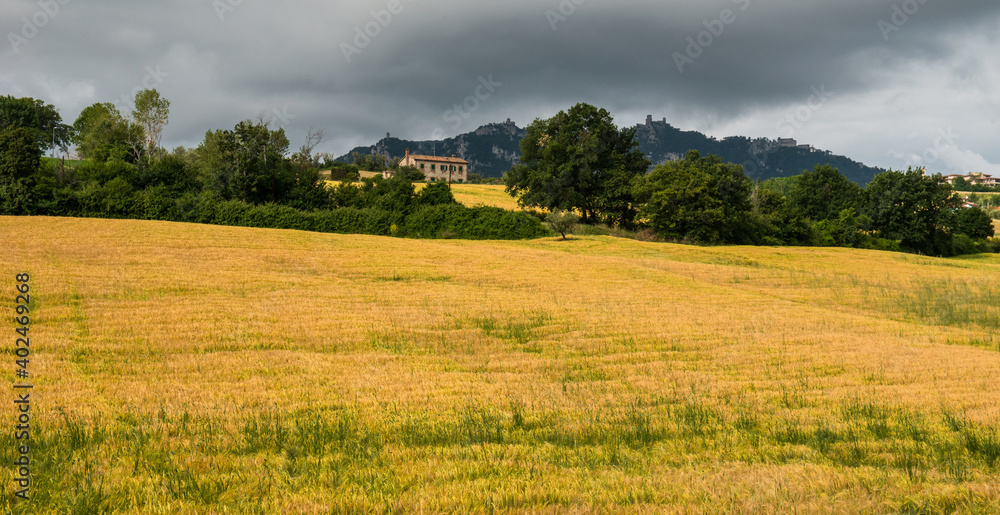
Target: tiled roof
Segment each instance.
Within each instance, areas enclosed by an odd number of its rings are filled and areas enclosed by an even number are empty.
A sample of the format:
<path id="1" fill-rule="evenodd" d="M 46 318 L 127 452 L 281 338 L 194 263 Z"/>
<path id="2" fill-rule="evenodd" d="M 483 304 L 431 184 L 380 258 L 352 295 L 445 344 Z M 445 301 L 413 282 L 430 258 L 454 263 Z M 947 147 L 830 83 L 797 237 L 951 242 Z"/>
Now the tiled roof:
<path id="1" fill-rule="evenodd" d="M 468 161 L 459 158 L 451 157 L 441 157 L 437 156 L 417 155 L 411 154 L 407 156 L 415 160 L 424 161 L 431 161 L 451 163 L 458 164 L 463 164 L 467 165 Z"/>

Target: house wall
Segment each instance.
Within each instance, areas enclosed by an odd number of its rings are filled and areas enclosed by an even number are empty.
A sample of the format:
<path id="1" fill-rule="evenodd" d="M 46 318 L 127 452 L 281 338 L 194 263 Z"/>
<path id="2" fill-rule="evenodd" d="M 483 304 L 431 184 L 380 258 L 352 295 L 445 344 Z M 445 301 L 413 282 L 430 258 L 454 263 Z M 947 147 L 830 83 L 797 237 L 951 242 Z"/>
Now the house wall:
<path id="1" fill-rule="evenodd" d="M 413 166 L 425 174 L 427 182 L 450 181 L 454 183 L 463 183 L 468 181 L 468 163 L 464 161 L 457 162 L 453 162 L 431 159 L 422 159 L 416 156 L 407 153 L 400 162 L 400 166 Z"/>
<path id="2" fill-rule="evenodd" d="M 451 182 L 467 182 L 467 165 L 444 163 L 431 161 L 415 160 L 414 166 L 419 170 L 424 173 L 428 182 L 435 180 L 434 182 L 441 181 L 448 181 L 450 173 Z"/>

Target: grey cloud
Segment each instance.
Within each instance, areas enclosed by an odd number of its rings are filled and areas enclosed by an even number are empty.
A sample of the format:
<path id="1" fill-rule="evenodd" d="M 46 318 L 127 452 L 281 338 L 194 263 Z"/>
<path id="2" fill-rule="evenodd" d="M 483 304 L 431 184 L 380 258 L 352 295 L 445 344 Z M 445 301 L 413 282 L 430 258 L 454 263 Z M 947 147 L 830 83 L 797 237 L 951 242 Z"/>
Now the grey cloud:
<path id="1" fill-rule="evenodd" d="M 221 20 L 213 1 L 172 0 L 150 3 L 71 0 L 15 55 L 6 36 L 0 42 L 0 92 L 62 99 L 59 107 L 70 122 L 89 103 L 116 100 L 143 82 L 147 67 L 160 65 L 170 76 L 157 88 L 173 102 L 171 120 L 164 143 L 196 145 L 206 130 L 229 127 L 260 112 L 287 112 L 286 128 L 295 142 L 309 126 L 325 127 L 333 139 L 323 150 L 339 153 L 385 135 L 425 139 L 436 129 L 454 133 L 446 113 L 474 93 L 479 76 L 491 76 L 503 85 L 463 121 L 458 131 L 472 130 L 481 123 L 511 118 L 522 125 L 583 100 L 609 108 L 621 124 L 640 121 L 643 112 L 666 117 L 682 128 L 739 126 L 773 138 L 775 114 L 804 102 L 812 87 L 823 85 L 840 98 L 872 104 L 832 106 L 826 115 L 856 114 L 858 123 L 894 133 L 913 132 L 913 127 L 894 126 L 927 118 L 930 125 L 981 128 L 983 112 L 988 111 L 987 127 L 996 131 L 999 100 L 989 57 L 1000 20 L 1000 7 L 993 1 L 896 0 L 819 2 L 784 0 L 641 1 L 563 0 L 457 3 L 434 0 L 381 0 L 335 5 L 317 0 L 274 3 L 222 0 Z M 804 131 L 845 146 L 836 150 L 881 166 L 895 166 L 900 161 L 888 153 L 919 155 L 921 148 L 878 149 L 870 140 L 853 142 L 835 133 L 838 126 L 819 114 Z M 898 122 L 885 119 L 885 92 L 898 92 L 901 99 L 955 95 L 977 97 L 956 105 L 956 112 L 923 117 L 907 110 Z M 736 18 L 679 73 L 674 57 L 706 30 L 717 29 L 725 8 Z M 19 34 L 22 17 L 31 17 L 39 8 L 33 1 L 13 0 L 0 7 L 0 34 Z M 940 81 L 940 91 L 922 91 L 920 69 L 946 70 L 950 81 Z M 994 163 L 1000 162 L 1000 152 L 971 136 L 961 143 Z M 374 27 L 378 35 L 359 37 L 364 45 L 354 45 L 359 31 Z M 358 46 L 348 63 L 342 44 Z M 895 8 L 913 11 L 902 24 Z M 892 27 L 885 40 L 880 20 Z M 905 146 L 889 139 L 884 146 Z M 394 5 L 398 14 L 383 16 Z"/>

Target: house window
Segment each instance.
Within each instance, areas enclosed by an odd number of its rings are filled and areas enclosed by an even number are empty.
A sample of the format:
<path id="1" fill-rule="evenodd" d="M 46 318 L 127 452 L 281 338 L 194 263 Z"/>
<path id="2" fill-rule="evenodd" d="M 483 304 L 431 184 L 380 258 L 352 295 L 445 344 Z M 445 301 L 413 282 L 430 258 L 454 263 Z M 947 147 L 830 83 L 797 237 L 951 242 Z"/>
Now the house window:
<path id="1" fill-rule="evenodd" d="M 420 165 L 420 169 L 423 170 L 425 166 L 422 162 Z"/>
<path id="2" fill-rule="evenodd" d="M 431 166 L 431 170 L 434 171 L 436 166 L 437 165 L 432 164 Z"/>
<path id="3" fill-rule="evenodd" d="M 462 172 L 463 171 L 463 167 L 461 166 L 459 166 L 458 169 L 459 172 Z"/>

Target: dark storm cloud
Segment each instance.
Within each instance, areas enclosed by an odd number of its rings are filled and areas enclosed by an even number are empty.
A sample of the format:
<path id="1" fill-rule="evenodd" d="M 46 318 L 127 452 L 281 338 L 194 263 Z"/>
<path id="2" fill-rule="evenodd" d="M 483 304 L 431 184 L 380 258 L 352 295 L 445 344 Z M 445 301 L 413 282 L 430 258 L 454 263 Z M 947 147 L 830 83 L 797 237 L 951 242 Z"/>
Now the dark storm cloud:
<path id="1" fill-rule="evenodd" d="M 237 121 L 266 113 L 297 142 L 309 126 L 324 127 L 333 138 L 324 150 L 339 153 L 392 132 L 396 136 L 420 139 L 469 131 L 483 123 L 511 118 L 522 125 L 583 100 L 609 109 L 621 124 L 640 122 L 645 113 L 668 117 L 682 128 L 750 130 L 750 136 L 777 137 L 782 115 L 807 101 L 817 87 L 834 93 L 834 100 L 797 129 L 797 135 L 881 166 L 909 163 L 931 146 L 935 129 L 952 126 L 964 128 L 959 150 L 1000 162 L 1000 153 L 984 143 L 983 133 L 997 130 L 996 58 L 989 57 L 1000 20 L 1000 9 L 994 1 L 852 0 L 822 3 L 785 0 L 642 1 L 564 0 L 459 3 L 434 0 L 380 0 L 344 5 L 318 1 L 272 3 L 232 0 L 171 0 L 152 3 L 68 0 L 35 2 L 19 0 L 0 5 L 0 94 L 31 95 L 55 103 L 70 122 L 84 106 L 101 101 L 123 102 L 136 88 L 153 83 L 173 104 L 164 143 L 195 145 L 208 129 L 232 127 Z M 887 133 L 880 148 L 867 133 L 852 141 L 843 128 L 853 122 L 874 134 Z M 29 25 L 47 18 L 28 39 Z M 947 110 L 932 105 L 951 96 Z"/>

